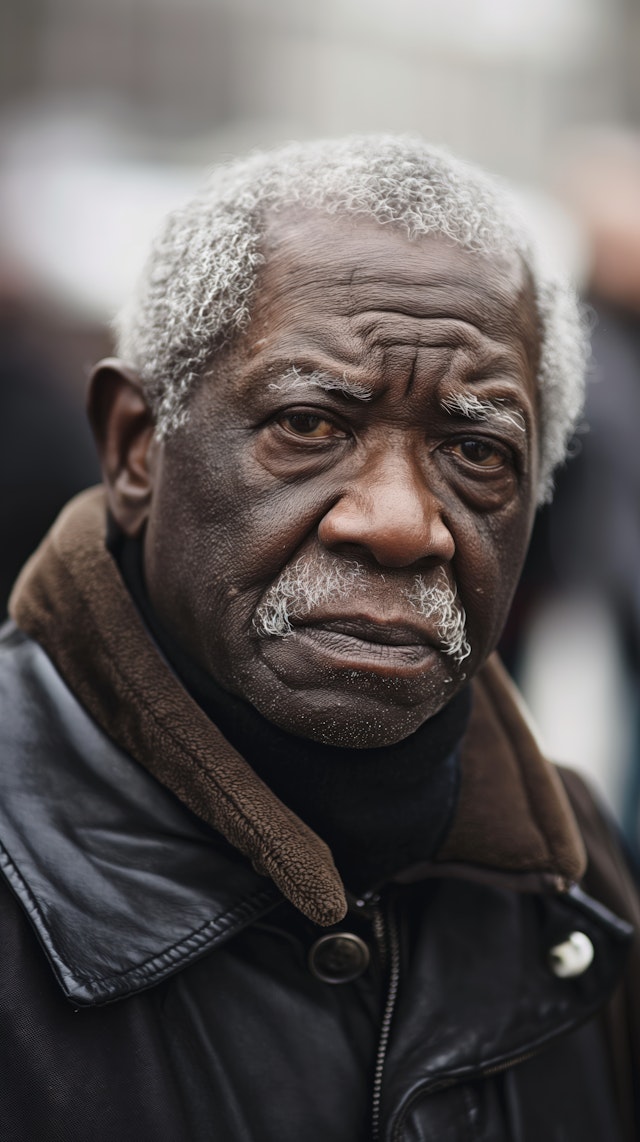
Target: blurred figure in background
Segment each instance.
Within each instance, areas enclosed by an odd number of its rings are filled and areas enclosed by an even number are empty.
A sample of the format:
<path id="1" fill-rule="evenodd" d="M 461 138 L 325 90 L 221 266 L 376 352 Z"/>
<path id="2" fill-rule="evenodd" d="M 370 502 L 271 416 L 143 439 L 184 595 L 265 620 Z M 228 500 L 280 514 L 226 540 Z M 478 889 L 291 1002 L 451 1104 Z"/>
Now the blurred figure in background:
<path id="1" fill-rule="evenodd" d="M 35 548 L 69 496 L 99 479 L 99 470 L 84 413 L 81 386 L 65 375 L 68 364 L 57 333 L 57 353 L 47 341 L 47 322 L 19 273 L 5 272 L 0 279 L 0 535 L 0 615 L 4 618 L 9 591 L 20 567 Z M 73 341 L 78 342 L 78 331 L 73 330 Z"/>
<path id="2" fill-rule="evenodd" d="M 554 503 L 539 519 L 515 615 L 531 617 L 524 640 L 508 646 L 527 696 L 556 754 L 592 750 L 594 769 L 610 776 L 604 791 L 621 816 L 632 847 L 639 852 L 640 754 L 640 452 L 637 429 L 640 424 L 640 138 L 627 133 L 608 131 L 584 136 L 567 148 L 558 179 L 558 191 L 584 233 L 589 253 L 586 292 L 592 326 L 592 361 L 585 416 L 586 430 L 578 436 L 578 457 L 559 475 Z M 574 678 L 574 702 L 564 727 L 545 726 L 558 676 Z"/>

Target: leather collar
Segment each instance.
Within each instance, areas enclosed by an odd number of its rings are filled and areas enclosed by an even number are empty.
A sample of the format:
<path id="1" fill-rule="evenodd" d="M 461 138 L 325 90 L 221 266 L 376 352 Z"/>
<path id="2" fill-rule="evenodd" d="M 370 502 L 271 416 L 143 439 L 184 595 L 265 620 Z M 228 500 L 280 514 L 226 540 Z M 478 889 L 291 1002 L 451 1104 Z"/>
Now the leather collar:
<path id="1" fill-rule="evenodd" d="M 149 986 L 202 955 L 283 900 L 278 890 L 146 771 L 124 754 L 88 716 L 40 647 L 8 623 L 0 639 L 0 748 L 3 760 L 0 806 L 0 868 L 29 916 L 66 996 L 79 1004 L 105 1003 Z"/>

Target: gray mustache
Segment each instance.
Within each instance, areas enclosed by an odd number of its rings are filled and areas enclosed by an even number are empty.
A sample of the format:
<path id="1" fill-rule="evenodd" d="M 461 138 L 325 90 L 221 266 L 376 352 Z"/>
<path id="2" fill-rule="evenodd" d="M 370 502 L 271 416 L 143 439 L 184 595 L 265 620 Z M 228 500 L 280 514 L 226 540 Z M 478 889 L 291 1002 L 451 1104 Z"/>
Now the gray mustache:
<path id="1" fill-rule="evenodd" d="M 261 636 L 285 638 L 293 633 L 292 620 L 302 620 L 320 605 L 367 593 L 372 579 L 357 561 L 314 565 L 301 558 L 284 570 L 276 582 L 270 587 L 256 611 L 253 624 Z M 471 647 L 467 637 L 465 610 L 441 569 L 434 582 L 428 583 L 422 575 L 416 575 L 410 587 L 403 590 L 403 594 L 413 611 L 423 618 L 434 619 L 440 650 L 459 665 L 471 654 Z"/>

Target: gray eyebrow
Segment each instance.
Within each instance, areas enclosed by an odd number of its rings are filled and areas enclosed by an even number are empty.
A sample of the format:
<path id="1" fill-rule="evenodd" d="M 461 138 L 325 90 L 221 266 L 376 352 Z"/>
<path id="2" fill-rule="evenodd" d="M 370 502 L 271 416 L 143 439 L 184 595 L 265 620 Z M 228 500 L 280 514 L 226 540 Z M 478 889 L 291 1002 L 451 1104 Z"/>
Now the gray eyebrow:
<path id="1" fill-rule="evenodd" d="M 488 423 L 495 422 L 509 424 L 522 432 L 526 432 L 526 421 L 524 415 L 503 398 L 481 400 L 474 394 L 463 394 L 459 393 L 446 398 L 440 403 L 444 410 L 448 412 L 458 414 L 472 421 Z"/>
<path id="2" fill-rule="evenodd" d="M 277 382 L 271 382 L 268 387 L 269 389 L 287 393 L 311 387 L 319 388 L 325 391 L 335 391 L 352 398 L 362 401 L 369 401 L 373 395 L 372 390 L 365 385 L 348 379 L 344 376 L 338 377 L 320 370 L 305 372 L 294 366 L 280 377 Z"/>

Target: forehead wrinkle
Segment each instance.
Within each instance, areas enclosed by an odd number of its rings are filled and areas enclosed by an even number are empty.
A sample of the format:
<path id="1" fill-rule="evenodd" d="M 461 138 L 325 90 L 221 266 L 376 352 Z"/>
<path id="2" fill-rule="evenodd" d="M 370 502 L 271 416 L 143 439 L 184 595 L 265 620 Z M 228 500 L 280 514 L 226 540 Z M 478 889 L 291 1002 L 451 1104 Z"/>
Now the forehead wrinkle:
<path id="1" fill-rule="evenodd" d="M 419 392 L 425 383 L 439 386 L 450 370 L 453 350 L 448 346 L 437 345 L 426 348 L 402 341 L 379 347 L 376 358 L 375 376 L 380 377 L 384 388 L 391 378 L 400 388 L 406 398 L 417 388 Z"/>
<path id="2" fill-rule="evenodd" d="M 383 346 L 377 345 L 377 352 L 371 354 L 372 359 L 377 359 L 378 365 L 376 372 L 383 374 L 400 368 L 409 375 L 412 383 L 417 380 L 429 378 L 437 384 L 462 385 L 494 381 L 508 381 L 519 386 L 522 362 L 513 354 L 493 345 L 480 355 L 467 346 L 453 346 L 448 342 L 434 342 L 426 346 L 405 340 L 393 339 Z"/>
<path id="3" fill-rule="evenodd" d="M 475 354 L 479 367 L 505 367 L 511 371 L 521 362 L 521 355 L 508 347 L 507 343 L 498 336 L 485 333 L 472 323 L 463 320 L 444 317 L 421 318 L 410 315 L 401 315 L 389 310 L 362 313 L 350 323 L 352 330 L 365 344 L 368 348 L 406 345 L 418 350 L 422 348 L 448 349 L 454 351 L 464 350 L 468 354 Z"/>

